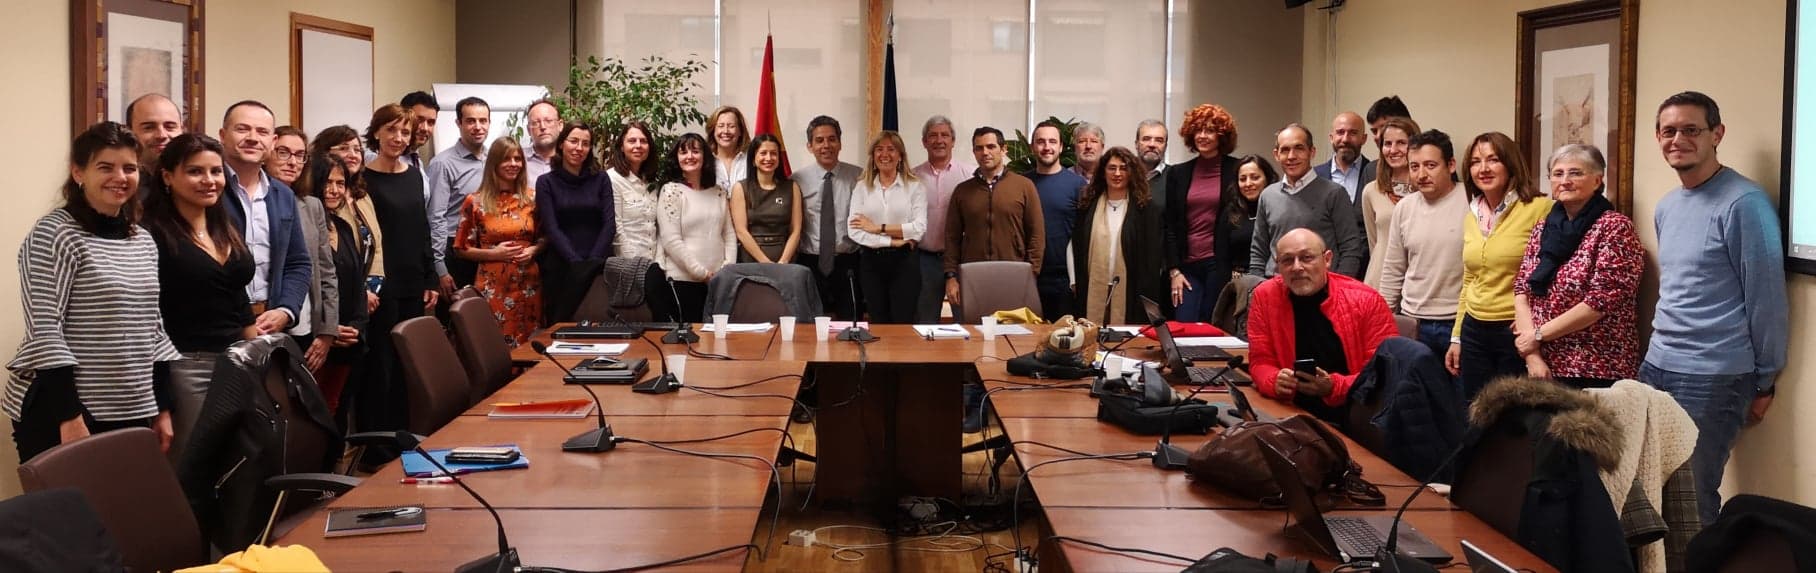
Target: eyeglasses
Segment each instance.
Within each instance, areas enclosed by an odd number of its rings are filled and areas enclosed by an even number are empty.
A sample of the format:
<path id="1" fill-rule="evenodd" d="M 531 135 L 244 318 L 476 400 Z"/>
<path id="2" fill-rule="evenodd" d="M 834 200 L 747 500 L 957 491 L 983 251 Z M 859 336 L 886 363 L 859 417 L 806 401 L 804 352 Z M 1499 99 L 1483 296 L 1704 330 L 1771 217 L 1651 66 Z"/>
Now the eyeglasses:
<path id="1" fill-rule="evenodd" d="M 277 148 L 273 153 L 275 159 L 281 163 L 301 163 L 305 161 L 306 157 L 305 153 L 299 151 L 294 152 L 286 148 Z"/>
<path id="2" fill-rule="evenodd" d="M 1681 127 L 1663 127 L 1658 129 L 1657 133 L 1660 138 L 1667 140 L 1674 139 L 1680 134 L 1689 139 L 1694 139 L 1711 130 L 1709 129 L 1697 126 Z"/>
<path id="3" fill-rule="evenodd" d="M 1322 256 L 1322 254 L 1306 253 L 1297 256 L 1289 255 L 1282 255 L 1275 258 L 1276 268 L 1286 268 L 1291 266 L 1295 261 L 1304 266 L 1308 266 L 1318 261 Z"/>
<path id="4" fill-rule="evenodd" d="M 335 154 L 359 153 L 363 153 L 363 145 L 356 143 L 350 142 L 331 147 L 328 151 Z"/>

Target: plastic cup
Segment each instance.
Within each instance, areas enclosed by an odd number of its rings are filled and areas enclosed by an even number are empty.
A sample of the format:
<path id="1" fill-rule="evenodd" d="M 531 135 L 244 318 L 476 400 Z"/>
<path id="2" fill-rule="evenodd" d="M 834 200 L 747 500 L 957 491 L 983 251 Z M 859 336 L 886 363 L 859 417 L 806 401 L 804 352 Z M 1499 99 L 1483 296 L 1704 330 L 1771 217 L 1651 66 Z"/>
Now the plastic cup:
<path id="1" fill-rule="evenodd" d="M 793 316 L 784 316 L 779 318 L 779 327 L 781 340 L 786 341 L 793 341 L 795 334 L 797 318 Z"/>
<path id="2" fill-rule="evenodd" d="M 668 371 L 674 375 L 677 381 L 685 382 L 684 372 L 686 368 L 688 355 L 684 354 L 670 354 L 665 356 L 665 361 Z"/>
<path id="3" fill-rule="evenodd" d="M 815 328 L 815 337 L 817 341 L 826 341 L 829 337 L 830 324 L 832 319 L 828 316 L 819 316 L 814 318 Z"/>
<path id="4" fill-rule="evenodd" d="M 728 314 L 714 314 L 712 316 L 716 338 L 725 338 L 727 335 L 729 316 Z"/>
<path id="5" fill-rule="evenodd" d="M 996 336 L 996 328 L 998 321 L 996 317 L 991 316 L 982 317 L 979 329 L 986 341 L 995 340 Z"/>

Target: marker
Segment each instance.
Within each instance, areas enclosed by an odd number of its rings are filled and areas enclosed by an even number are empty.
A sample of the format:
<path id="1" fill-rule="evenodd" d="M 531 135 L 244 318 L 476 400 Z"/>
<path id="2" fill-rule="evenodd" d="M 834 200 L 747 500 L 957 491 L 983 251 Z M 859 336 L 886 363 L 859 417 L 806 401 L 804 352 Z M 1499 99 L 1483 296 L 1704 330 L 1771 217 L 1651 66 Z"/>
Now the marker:
<path id="1" fill-rule="evenodd" d="M 454 479 L 448 476 L 437 476 L 435 477 L 423 477 L 419 478 L 413 477 L 406 477 L 399 480 L 401 484 L 419 485 L 442 484 L 448 484 L 453 483 Z"/>

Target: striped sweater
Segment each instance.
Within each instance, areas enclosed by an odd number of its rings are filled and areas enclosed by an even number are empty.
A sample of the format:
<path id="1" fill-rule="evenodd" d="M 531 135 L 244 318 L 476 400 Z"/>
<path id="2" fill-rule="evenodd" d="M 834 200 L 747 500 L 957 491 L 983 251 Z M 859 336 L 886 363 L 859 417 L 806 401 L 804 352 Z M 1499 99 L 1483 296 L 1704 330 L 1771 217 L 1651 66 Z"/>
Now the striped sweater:
<path id="1" fill-rule="evenodd" d="M 149 233 L 140 228 L 121 240 L 104 239 L 83 230 L 65 209 L 57 209 L 38 220 L 19 250 L 20 279 L 26 324 L 25 338 L 7 369 L 11 372 L 0 400 L 0 407 L 14 422 L 22 419 L 24 399 L 39 370 L 75 365 L 75 387 L 84 409 L 98 421 L 124 421 L 153 417 L 159 412 L 152 389 L 153 363 L 182 358 L 163 330 L 158 299 L 157 249 Z"/>

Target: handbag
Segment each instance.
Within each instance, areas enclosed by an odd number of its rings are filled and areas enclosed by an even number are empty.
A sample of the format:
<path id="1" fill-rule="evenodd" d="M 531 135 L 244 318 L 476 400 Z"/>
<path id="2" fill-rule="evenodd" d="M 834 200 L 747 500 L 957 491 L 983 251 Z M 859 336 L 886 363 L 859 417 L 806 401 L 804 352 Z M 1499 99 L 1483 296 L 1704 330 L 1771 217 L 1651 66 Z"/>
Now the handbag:
<path id="1" fill-rule="evenodd" d="M 1303 485 L 1312 491 L 1337 493 L 1360 505 L 1374 507 L 1385 506 L 1385 499 L 1377 487 L 1361 479 L 1362 469 L 1350 456 L 1346 446 L 1333 430 L 1312 416 L 1301 414 L 1278 420 L 1241 422 L 1225 430 L 1190 455 L 1187 464 L 1187 472 L 1192 478 L 1265 503 L 1279 500 L 1281 490 L 1262 453 L 1263 442 L 1274 447 L 1292 461 Z"/>

